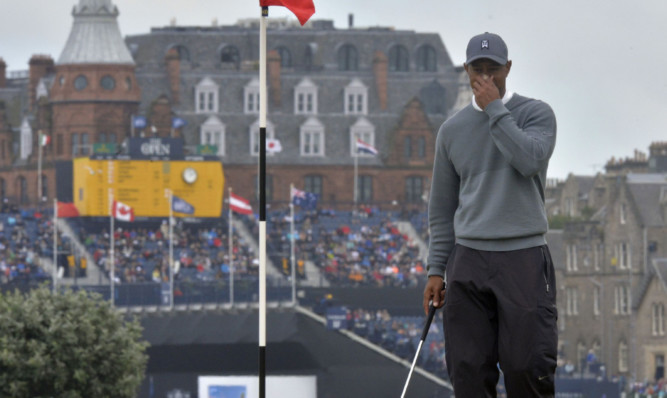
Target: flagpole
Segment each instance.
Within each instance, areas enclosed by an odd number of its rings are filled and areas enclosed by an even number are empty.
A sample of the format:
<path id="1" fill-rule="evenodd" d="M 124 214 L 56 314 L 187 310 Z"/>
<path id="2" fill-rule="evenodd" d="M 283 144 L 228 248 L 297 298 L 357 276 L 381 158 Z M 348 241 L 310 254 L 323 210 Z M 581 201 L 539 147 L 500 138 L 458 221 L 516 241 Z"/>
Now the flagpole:
<path id="1" fill-rule="evenodd" d="M 109 197 L 110 205 L 109 203 L 110 213 L 110 248 L 109 252 L 110 272 L 110 296 L 111 306 L 113 307 L 115 303 L 115 296 L 114 292 L 115 288 L 115 248 L 114 225 L 114 212 L 113 205 L 114 199 L 112 190 L 109 187 Z"/>
<path id="2" fill-rule="evenodd" d="M 356 143 L 355 141 L 354 164 L 354 186 L 353 193 L 354 197 L 353 199 L 354 203 L 353 210 L 353 214 L 356 214 L 357 210 L 358 192 L 358 157 L 359 151 L 357 147 L 356 148 Z"/>
<path id="3" fill-rule="evenodd" d="M 264 5 L 261 9 L 260 28 L 260 54 L 259 58 L 260 76 L 260 114 L 259 133 L 260 137 L 259 150 L 259 197 L 260 201 L 259 212 L 259 398 L 265 398 L 266 394 L 265 390 L 266 372 L 266 338 L 266 199 L 265 195 L 266 165 L 266 129 L 267 95 L 266 85 L 267 75 L 266 55 L 267 49 L 266 36 L 268 12 L 268 7 Z"/>
<path id="4" fill-rule="evenodd" d="M 54 198 L 53 201 L 54 210 L 53 223 L 53 270 L 52 275 L 53 273 L 53 291 L 55 294 L 57 287 L 57 273 L 58 269 L 57 262 L 57 223 L 58 213 L 57 202 L 57 198 Z"/>
<path id="5" fill-rule="evenodd" d="M 173 264 L 173 205 L 173 194 L 172 190 L 168 190 L 169 194 L 169 259 L 168 259 L 170 291 L 170 310 L 173 310 L 174 304 L 174 272 L 175 272 Z"/>
<path id="6" fill-rule="evenodd" d="M 292 284 L 292 301 L 293 305 L 296 305 L 296 274 L 295 270 L 296 266 L 295 257 L 295 249 L 294 210 L 294 204 L 292 199 L 292 194 L 294 187 L 293 182 L 290 186 L 290 202 L 289 204 L 290 210 L 290 257 L 292 268 L 291 266 Z"/>
<path id="7" fill-rule="evenodd" d="M 230 305 L 233 306 L 234 304 L 234 277 L 233 254 L 233 241 L 232 237 L 233 229 L 232 225 L 233 215 L 231 203 L 232 188 L 230 186 L 229 191 L 229 214 L 228 221 L 229 219 L 228 234 L 228 253 L 229 262 L 228 260 L 230 274 L 229 278 L 230 292 Z"/>
<path id="8" fill-rule="evenodd" d="M 38 207 L 42 206 L 41 205 L 42 197 L 42 142 L 42 134 L 43 136 L 42 130 L 39 130 L 38 137 L 38 179 Z"/>

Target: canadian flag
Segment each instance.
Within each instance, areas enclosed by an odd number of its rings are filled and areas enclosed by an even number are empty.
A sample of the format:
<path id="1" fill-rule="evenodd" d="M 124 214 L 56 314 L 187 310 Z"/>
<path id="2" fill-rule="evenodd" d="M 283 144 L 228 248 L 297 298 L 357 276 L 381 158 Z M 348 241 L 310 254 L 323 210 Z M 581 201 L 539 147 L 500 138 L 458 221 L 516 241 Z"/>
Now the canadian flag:
<path id="1" fill-rule="evenodd" d="M 114 200 L 112 208 L 113 217 L 118 220 L 121 221 L 131 222 L 134 221 L 134 213 L 133 208 L 129 206 L 120 202 Z"/>
<path id="2" fill-rule="evenodd" d="M 230 193 L 230 199 L 229 203 L 231 210 L 241 214 L 245 214 L 248 215 L 253 214 L 252 208 L 249 201 L 237 195 Z"/>

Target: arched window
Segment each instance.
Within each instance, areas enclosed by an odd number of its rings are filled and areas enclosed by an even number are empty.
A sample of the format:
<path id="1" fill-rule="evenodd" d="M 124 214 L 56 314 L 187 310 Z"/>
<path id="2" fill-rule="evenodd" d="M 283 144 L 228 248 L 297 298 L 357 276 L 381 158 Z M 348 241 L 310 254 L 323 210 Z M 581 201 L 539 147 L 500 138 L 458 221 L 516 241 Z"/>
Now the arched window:
<path id="1" fill-rule="evenodd" d="M 238 69 L 240 62 L 240 54 L 238 49 L 234 46 L 230 45 L 223 47 L 220 53 L 220 60 L 222 64 L 228 66 L 232 68 Z"/>
<path id="2" fill-rule="evenodd" d="M 291 53 L 286 47 L 282 46 L 276 48 L 277 53 L 280 57 L 280 63 L 281 67 L 286 68 L 292 67 L 292 60 Z"/>
<path id="3" fill-rule="evenodd" d="M 27 204 L 29 201 L 28 196 L 28 192 L 27 181 L 25 177 L 21 176 L 18 179 L 20 202 L 22 204 Z"/>
<path id="4" fill-rule="evenodd" d="M 190 55 L 189 51 L 185 46 L 181 45 L 177 45 L 173 48 L 175 48 L 178 54 L 179 58 L 179 60 L 184 61 L 190 61 Z"/>
<path id="5" fill-rule="evenodd" d="M 357 50 L 353 45 L 349 44 L 344 44 L 338 51 L 338 69 L 342 71 L 354 71 L 358 70 L 358 54 Z"/>
<path id="6" fill-rule="evenodd" d="M 404 46 L 400 45 L 394 45 L 389 51 L 389 66 L 388 64 L 389 71 L 395 72 L 398 71 L 400 72 L 409 70 L 409 57 L 408 50 Z"/>
<path id="7" fill-rule="evenodd" d="M 424 45 L 419 47 L 417 51 L 417 72 L 434 72 L 437 70 L 436 63 L 436 54 L 434 49 L 429 45 Z"/>

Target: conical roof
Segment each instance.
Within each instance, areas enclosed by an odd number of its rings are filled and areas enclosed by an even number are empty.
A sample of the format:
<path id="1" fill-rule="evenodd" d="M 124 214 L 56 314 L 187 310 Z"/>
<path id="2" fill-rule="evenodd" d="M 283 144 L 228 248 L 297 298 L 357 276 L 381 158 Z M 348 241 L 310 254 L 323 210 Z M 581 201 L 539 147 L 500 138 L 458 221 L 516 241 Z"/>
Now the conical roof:
<path id="1" fill-rule="evenodd" d="M 74 20 L 67 42 L 57 62 L 58 65 L 77 64 L 134 64 L 133 59 L 121 35 L 117 20 L 119 13 L 117 7 L 109 0 L 80 0 L 78 5 L 74 6 L 72 13 Z"/>

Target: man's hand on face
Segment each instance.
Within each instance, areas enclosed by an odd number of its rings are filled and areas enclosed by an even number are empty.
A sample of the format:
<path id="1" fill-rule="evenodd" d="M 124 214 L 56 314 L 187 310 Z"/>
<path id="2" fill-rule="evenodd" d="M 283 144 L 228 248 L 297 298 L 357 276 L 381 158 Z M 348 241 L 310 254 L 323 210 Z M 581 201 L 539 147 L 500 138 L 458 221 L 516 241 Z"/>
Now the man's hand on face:
<path id="1" fill-rule="evenodd" d="M 481 109 L 485 110 L 488 105 L 493 101 L 501 98 L 498 87 L 495 85 L 493 76 L 485 75 L 477 75 L 474 79 L 472 85 L 473 94 L 475 95 L 475 100 L 477 104 Z"/>

